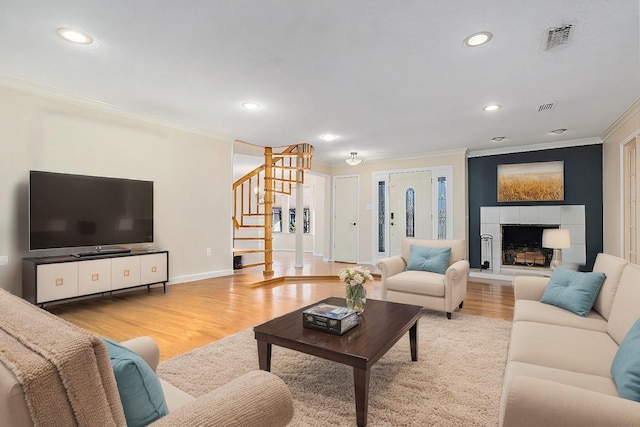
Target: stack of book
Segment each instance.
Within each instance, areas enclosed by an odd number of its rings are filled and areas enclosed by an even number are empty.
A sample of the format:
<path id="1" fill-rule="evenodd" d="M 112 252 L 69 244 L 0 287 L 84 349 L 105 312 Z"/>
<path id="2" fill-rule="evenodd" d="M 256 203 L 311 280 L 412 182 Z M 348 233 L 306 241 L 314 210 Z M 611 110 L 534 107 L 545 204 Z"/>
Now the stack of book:
<path id="1" fill-rule="evenodd" d="M 359 324 L 357 312 L 349 308 L 327 304 L 320 304 L 303 311 L 303 326 L 309 328 L 327 332 L 337 335 L 341 335 Z"/>

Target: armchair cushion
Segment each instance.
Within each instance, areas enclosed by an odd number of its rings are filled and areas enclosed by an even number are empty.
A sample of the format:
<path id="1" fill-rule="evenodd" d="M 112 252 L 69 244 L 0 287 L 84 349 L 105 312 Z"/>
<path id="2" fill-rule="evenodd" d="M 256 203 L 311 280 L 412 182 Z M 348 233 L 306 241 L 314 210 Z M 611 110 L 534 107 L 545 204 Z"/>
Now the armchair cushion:
<path id="1" fill-rule="evenodd" d="M 421 246 L 415 245 L 411 245 L 410 250 L 410 254 L 407 266 L 407 270 L 413 270 L 426 271 L 440 274 L 444 274 L 449 266 L 451 251 L 451 247 L 437 247 L 439 248 Z"/>
<path id="2" fill-rule="evenodd" d="M 104 339 L 109 354 L 128 427 L 145 426 L 167 414 L 168 410 L 160 382 L 150 366 L 139 356 L 131 350 L 112 341 Z"/>
<path id="3" fill-rule="evenodd" d="M 615 356 L 611 366 L 611 373 L 618 389 L 618 393 L 623 398 L 640 402 L 640 358 L 637 357 L 640 352 L 640 318 L 631 328 L 623 340 Z"/>
<path id="4" fill-rule="evenodd" d="M 397 274 L 387 279 L 386 286 L 388 290 L 420 295 L 427 295 L 439 297 L 444 297 L 445 291 L 445 276 L 435 273 L 429 272 L 408 270 Z"/>
<path id="5" fill-rule="evenodd" d="M 587 273 L 572 271 L 560 266 L 555 270 L 543 295 L 540 301 L 544 303 L 554 305 L 563 308 L 581 316 L 587 316 L 591 310 L 595 302 L 605 277 L 605 273 L 597 272 Z"/>

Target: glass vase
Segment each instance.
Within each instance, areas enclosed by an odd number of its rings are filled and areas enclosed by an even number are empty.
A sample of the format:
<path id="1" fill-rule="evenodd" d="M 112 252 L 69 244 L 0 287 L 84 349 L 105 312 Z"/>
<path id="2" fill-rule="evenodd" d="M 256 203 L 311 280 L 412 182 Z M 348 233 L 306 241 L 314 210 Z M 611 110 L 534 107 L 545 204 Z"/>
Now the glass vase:
<path id="1" fill-rule="evenodd" d="M 363 285 L 346 285 L 346 302 L 347 308 L 353 309 L 355 311 L 360 314 L 364 311 L 366 303 L 366 291 Z"/>

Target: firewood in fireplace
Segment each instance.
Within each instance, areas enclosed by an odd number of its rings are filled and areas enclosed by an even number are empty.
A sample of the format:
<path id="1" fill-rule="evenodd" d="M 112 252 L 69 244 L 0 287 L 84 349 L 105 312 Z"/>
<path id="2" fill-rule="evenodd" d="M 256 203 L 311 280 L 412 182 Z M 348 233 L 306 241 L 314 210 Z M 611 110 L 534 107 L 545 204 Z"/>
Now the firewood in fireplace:
<path id="1" fill-rule="evenodd" d="M 545 265 L 545 257 L 543 253 L 539 251 L 526 251 L 522 252 L 515 252 L 515 263 L 529 265 L 527 266 L 540 265 Z"/>

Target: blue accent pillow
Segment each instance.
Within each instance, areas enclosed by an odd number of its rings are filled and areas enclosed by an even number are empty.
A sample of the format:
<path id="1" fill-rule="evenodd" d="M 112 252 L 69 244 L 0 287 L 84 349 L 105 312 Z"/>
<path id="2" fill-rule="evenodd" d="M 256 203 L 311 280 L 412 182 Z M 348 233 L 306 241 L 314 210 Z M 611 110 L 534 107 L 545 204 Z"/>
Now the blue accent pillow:
<path id="1" fill-rule="evenodd" d="M 554 272 L 544 293 L 540 301 L 544 303 L 554 305 L 570 311 L 581 316 L 586 317 L 593 307 L 605 278 L 605 274 L 600 272 L 582 272 L 572 271 L 560 265 Z"/>
<path id="2" fill-rule="evenodd" d="M 640 402 L 640 359 L 638 356 L 640 353 L 640 319 L 638 319 L 629 331 L 623 340 L 614 358 L 611 368 L 611 373 L 617 387 L 620 397 L 630 400 Z"/>
<path id="3" fill-rule="evenodd" d="M 152 422 L 168 414 L 168 409 L 159 379 L 148 364 L 137 353 L 103 337 L 107 347 L 116 380 L 128 427 L 146 426 Z"/>
<path id="4" fill-rule="evenodd" d="M 410 247 L 410 255 L 406 270 L 415 270 L 432 272 L 442 274 L 444 274 L 449 266 L 449 263 L 451 251 L 450 247 L 437 248 L 412 245 Z"/>

